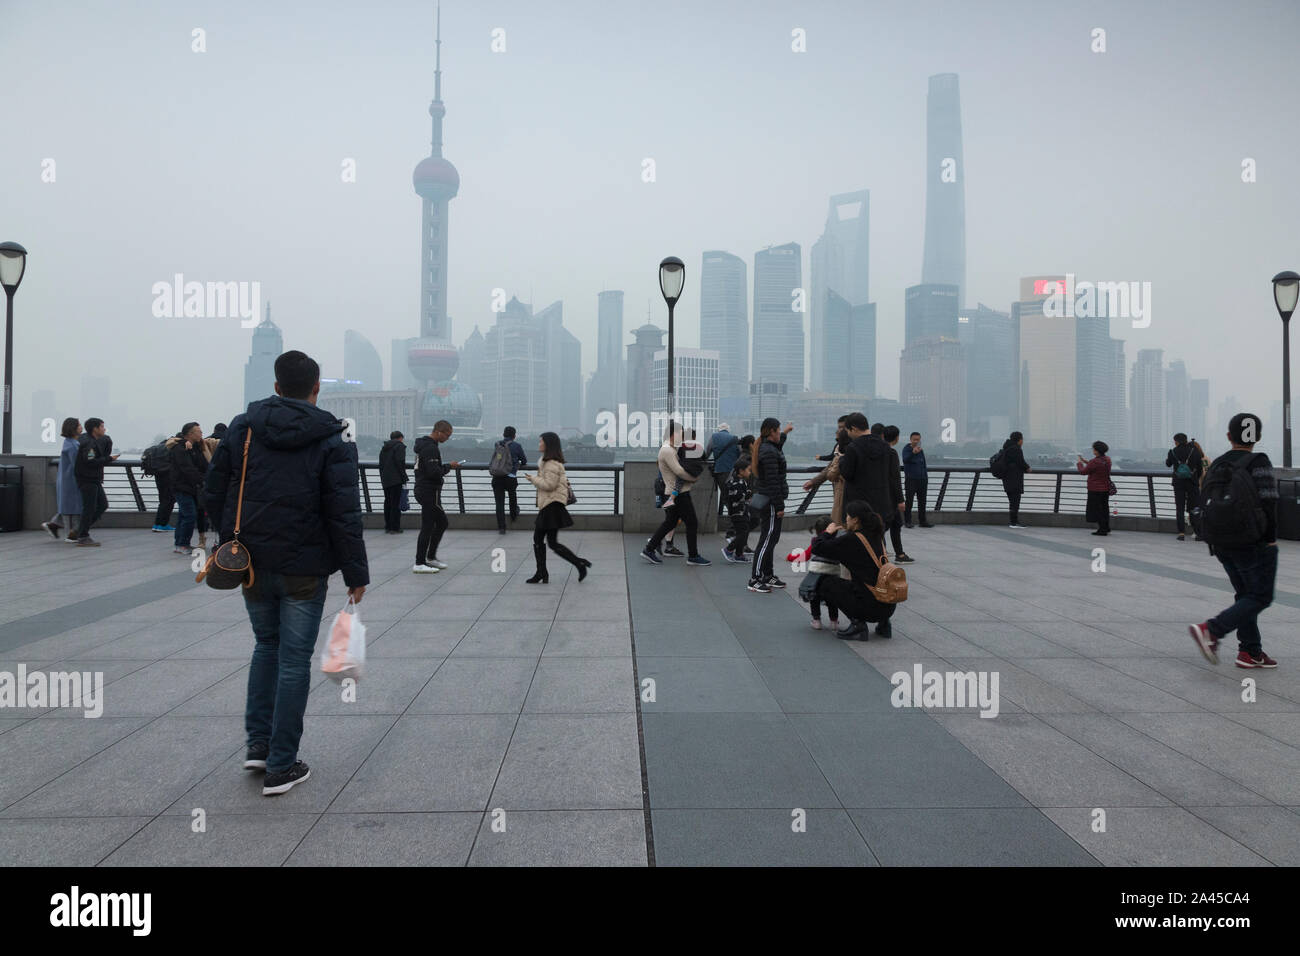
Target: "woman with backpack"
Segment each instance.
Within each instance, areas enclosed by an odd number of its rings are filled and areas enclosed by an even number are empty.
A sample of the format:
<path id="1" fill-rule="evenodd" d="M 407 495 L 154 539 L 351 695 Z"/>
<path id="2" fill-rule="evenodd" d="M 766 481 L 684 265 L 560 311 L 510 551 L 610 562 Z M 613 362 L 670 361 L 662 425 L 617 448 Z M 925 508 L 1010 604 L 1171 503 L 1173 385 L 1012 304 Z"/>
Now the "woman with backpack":
<path id="1" fill-rule="evenodd" d="M 1107 454 L 1108 446 L 1105 442 L 1098 440 L 1091 445 L 1095 456 L 1086 463 L 1081 455 L 1077 457 L 1076 465 L 1078 472 L 1087 476 L 1087 502 L 1085 519 L 1089 522 L 1096 522 L 1099 528 L 1091 534 L 1102 536 L 1109 535 L 1111 472 L 1112 463 Z"/>
<path id="2" fill-rule="evenodd" d="M 543 432 L 540 437 L 538 449 L 541 455 L 537 475 L 523 475 L 537 490 L 536 505 L 538 512 L 535 525 L 533 548 L 536 562 L 536 573 L 525 583 L 548 583 L 549 578 L 546 563 L 546 546 L 577 568 L 579 582 L 584 579 L 593 562 L 579 557 L 558 541 L 558 530 L 573 526 L 573 521 L 567 510 L 567 504 L 571 493 L 559 436 L 553 432 Z"/>
<path id="3" fill-rule="evenodd" d="M 884 524 L 881 518 L 864 500 L 854 500 L 844 506 L 844 527 L 832 523 L 812 541 L 811 552 L 813 556 L 840 563 L 851 575 L 848 580 L 827 573 L 817 582 L 816 597 L 827 606 L 832 617 L 847 616 L 852 623 L 848 629 L 836 632 L 841 639 L 866 640 L 870 623 L 877 623 L 875 634 L 884 638 L 892 637 L 891 620 L 897 605 L 880 601 L 870 589 L 877 584 L 885 550 Z"/>

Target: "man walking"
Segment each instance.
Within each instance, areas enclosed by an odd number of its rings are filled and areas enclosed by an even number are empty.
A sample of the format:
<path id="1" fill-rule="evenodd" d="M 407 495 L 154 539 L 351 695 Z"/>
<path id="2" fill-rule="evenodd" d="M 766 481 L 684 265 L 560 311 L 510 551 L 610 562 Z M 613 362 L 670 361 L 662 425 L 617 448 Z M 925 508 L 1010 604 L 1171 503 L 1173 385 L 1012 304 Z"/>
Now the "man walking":
<path id="1" fill-rule="evenodd" d="M 112 441 L 106 434 L 106 425 L 101 418 L 88 418 L 85 424 L 85 432 L 78 438 L 79 444 L 74 466 L 74 474 L 82 503 L 80 522 L 77 531 L 76 547 L 99 547 L 100 543 L 90 538 L 89 530 L 108 508 L 107 498 L 103 489 L 104 469 L 109 461 L 115 460 L 118 456 L 112 454 Z"/>
<path id="2" fill-rule="evenodd" d="M 436 573 L 448 565 L 437 558 L 437 548 L 448 526 L 448 520 L 440 504 L 440 497 L 444 479 L 449 470 L 460 467 L 459 462 L 442 463 L 439 445 L 451 438 L 453 426 L 445 420 L 438 420 L 430 435 L 417 439 L 414 446 L 416 457 L 415 478 L 415 496 L 421 507 L 421 526 L 417 544 L 416 562 L 412 569 L 414 573 Z"/>
<path id="3" fill-rule="evenodd" d="M 221 543 L 232 539 L 238 511 L 241 541 L 247 548 L 254 571 L 254 584 L 242 591 L 256 643 L 249 669 L 245 719 L 247 745 L 245 770 L 264 770 L 263 795 L 281 794 L 309 779 L 309 767 L 298 757 L 305 709 L 311 684 L 311 666 L 330 575 L 340 569 L 351 602 L 360 604 L 370 577 L 363 537 L 356 444 L 342 440 L 345 424 L 317 406 L 321 376 L 317 362 L 296 349 L 275 359 L 275 395 L 253 403 L 229 424 L 227 437 L 216 450 L 205 483 L 206 507 L 218 526 Z M 242 474 L 245 482 L 241 509 L 238 503 Z"/>
<path id="4" fill-rule="evenodd" d="M 712 470 L 715 486 L 718 491 L 718 517 L 723 514 L 724 500 L 726 496 L 724 488 L 739 456 L 739 438 L 731 433 L 727 422 L 722 422 L 715 433 L 711 435 L 705 453 L 713 461 Z"/>
<path id="5" fill-rule="evenodd" d="M 521 445 L 515 440 L 517 432 L 514 426 L 506 426 L 503 430 L 503 437 L 496 445 L 493 452 L 493 461 L 489 465 L 490 472 L 495 467 L 502 469 L 509 468 L 506 472 L 492 475 L 491 484 L 494 497 L 499 534 L 506 534 L 505 501 L 508 494 L 509 500 L 511 522 L 515 521 L 520 513 L 517 496 L 518 480 L 518 471 L 527 467 L 527 460 Z M 494 463 L 501 461 L 499 466 Z"/>
<path id="6" fill-rule="evenodd" d="M 912 519 L 914 499 L 919 505 L 919 526 L 924 529 L 933 527 L 926 519 L 926 503 L 928 480 L 928 472 L 925 453 L 921 445 L 921 433 L 913 432 L 909 437 L 909 445 L 904 447 L 901 455 L 905 481 L 905 526 L 909 529 L 913 527 Z"/>
<path id="7" fill-rule="evenodd" d="M 1235 629 L 1240 649 L 1234 664 L 1243 669 L 1275 669 L 1278 663 L 1264 652 L 1257 618 L 1273 601 L 1278 559 L 1276 524 L 1279 491 L 1269 456 L 1252 452 L 1263 431 L 1258 416 L 1240 412 L 1229 421 L 1228 434 L 1232 449 L 1211 463 L 1201 489 L 1202 535 L 1224 568 L 1234 591 L 1235 603 L 1212 619 L 1188 628 L 1206 660 L 1218 664 L 1218 643 Z"/>
<path id="8" fill-rule="evenodd" d="M 406 450 L 403 433 L 395 430 L 390 433 L 390 439 L 382 445 L 379 455 L 379 473 L 384 495 L 384 517 L 386 534 L 399 534 L 402 530 L 400 524 L 401 511 L 400 507 L 401 493 L 408 480 L 406 469 Z"/>
<path id="9" fill-rule="evenodd" d="M 1185 513 L 1193 515 L 1194 540 L 1198 541 L 1202 539 L 1196 528 L 1195 513 L 1199 503 L 1198 492 L 1205 462 L 1194 444 L 1189 443 L 1185 433 L 1174 434 L 1174 447 L 1169 450 L 1166 459 L 1166 466 L 1173 469 L 1172 482 L 1175 500 L 1178 541 L 1185 541 Z"/>
<path id="10" fill-rule="evenodd" d="M 887 527 L 896 513 L 900 513 L 905 506 L 897 471 L 891 472 L 896 456 L 883 439 L 884 427 L 878 424 L 875 428 L 869 428 L 866 416 L 860 412 L 853 412 L 846 420 L 846 429 L 851 441 L 839 460 L 839 472 L 845 483 L 844 498 L 845 508 L 852 501 L 865 501 L 881 518 Z"/>

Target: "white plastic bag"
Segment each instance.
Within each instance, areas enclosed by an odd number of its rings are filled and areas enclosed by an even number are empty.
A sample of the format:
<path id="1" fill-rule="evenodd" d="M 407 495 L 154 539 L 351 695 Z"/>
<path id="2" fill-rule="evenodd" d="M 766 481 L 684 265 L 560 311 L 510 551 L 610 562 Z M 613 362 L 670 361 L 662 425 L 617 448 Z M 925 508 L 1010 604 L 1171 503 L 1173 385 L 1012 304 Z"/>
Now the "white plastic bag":
<path id="1" fill-rule="evenodd" d="M 327 640 L 321 654 L 321 670 L 339 684 L 346 678 L 359 679 L 364 669 L 365 655 L 365 626 L 361 621 L 355 605 L 350 596 L 348 603 L 335 617 Z"/>

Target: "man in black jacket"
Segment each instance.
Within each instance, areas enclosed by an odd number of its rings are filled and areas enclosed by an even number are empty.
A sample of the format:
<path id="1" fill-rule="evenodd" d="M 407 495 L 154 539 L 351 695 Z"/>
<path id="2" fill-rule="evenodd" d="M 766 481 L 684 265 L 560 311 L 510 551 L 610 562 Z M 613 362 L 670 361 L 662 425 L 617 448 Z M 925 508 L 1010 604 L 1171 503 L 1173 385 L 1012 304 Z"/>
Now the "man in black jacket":
<path id="1" fill-rule="evenodd" d="M 1195 514 L 1199 504 L 1198 492 L 1204 465 L 1203 460 L 1196 446 L 1190 443 L 1185 433 L 1180 432 L 1174 435 L 1175 446 L 1168 451 L 1165 465 L 1173 469 L 1172 482 L 1175 500 L 1178 540 L 1185 540 L 1185 513 Z M 1201 540 L 1194 521 L 1194 540 Z"/>
<path id="2" fill-rule="evenodd" d="M 422 509 L 421 527 L 417 545 L 417 558 L 412 570 L 416 573 L 436 573 L 448 566 L 436 557 L 438 546 L 448 526 L 448 520 L 440 504 L 441 490 L 445 476 L 452 468 L 459 468 L 459 462 L 442 463 L 439 445 L 451 437 L 454 428 L 448 421 L 440 420 L 435 425 L 430 435 L 418 438 L 413 446 L 416 457 L 414 494 Z"/>
<path id="3" fill-rule="evenodd" d="M 1024 489 L 1024 474 L 1032 471 L 1024 457 L 1022 447 L 1024 438 L 1022 432 L 1016 431 L 1010 434 L 1001 451 L 1003 472 L 1001 480 L 1009 502 L 1010 518 L 1009 527 L 1013 529 L 1025 529 L 1019 522 L 1019 507 Z"/>
<path id="4" fill-rule="evenodd" d="M 868 427 L 866 416 L 856 411 L 845 422 L 851 442 L 840 458 L 839 471 L 845 483 L 844 505 L 856 500 L 867 502 L 887 526 L 895 512 L 901 513 L 905 505 L 899 472 L 892 464 L 896 457 L 883 439 L 883 424 L 877 431 Z"/>
<path id="5" fill-rule="evenodd" d="M 223 542 L 232 539 L 238 511 L 241 542 L 247 547 L 256 580 L 243 594 L 256 643 L 249 671 L 245 723 L 247 738 L 245 769 L 265 769 L 263 795 L 281 794 L 309 778 L 308 766 L 297 758 L 311 678 L 311 666 L 330 575 L 341 569 L 351 603 L 361 603 L 369 578 L 361 515 L 356 445 L 342 440 L 343 423 L 317 406 L 320 382 L 318 363 L 297 350 L 283 353 L 275 360 L 276 395 L 253 403 L 230 423 L 227 438 L 218 446 L 205 482 L 206 502 Z M 241 510 L 238 504 L 245 442 L 251 432 Z"/>
<path id="6" fill-rule="evenodd" d="M 401 492 L 408 479 L 406 472 L 406 448 L 401 431 L 392 431 L 389 439 L 381 448 L 378 459 L 380 480 L 384 495 L 385 534 L 401 534 L 400 519 L 401 511 L 400 506 Z"/>
<path id="7" fill-rule="evenodd" d="M 174 553 L 189 555 L 191 551 L 191 538 L 197 524 L 202 492 L 208 464 L 203 452 L 203 438 L 200 424 L 188 421 L 183 427 L 168 452 L 171 466 L 172 491 L 176 499 L 179 515 L 174 536 Z"/>
<path id="8" fill-rule="evenodd" d="M 79 445 L 74 465 L 74 474 L 82 500 L 82 513 L 77 535 L 77 547 L 99 547 L 100 543 L 88 537 L 90 528 L 108 508 L 108 502 L 103 488 L 104 468 L 108 462 L 119 457 L 112 454 L 112 441 L 106 434 L 106 426 L 101 418 L 88 418 L 85 423 L 85 431 L 78 440 Z"/>

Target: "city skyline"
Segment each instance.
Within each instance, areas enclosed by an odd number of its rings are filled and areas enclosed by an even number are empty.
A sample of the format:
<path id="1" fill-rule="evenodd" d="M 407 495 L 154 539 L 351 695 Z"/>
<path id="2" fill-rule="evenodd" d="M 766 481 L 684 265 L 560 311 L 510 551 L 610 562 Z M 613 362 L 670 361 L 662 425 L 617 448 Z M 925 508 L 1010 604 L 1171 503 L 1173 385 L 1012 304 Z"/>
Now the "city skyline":
<path id="1" fill-rule="evenodd" d="M 582 342 L 582 369 L 595 370 L 597 290 L 623 288 L 630 317 L 648 300 L 654 324 L 666 324 L 652 271 L 664 253 L 687 262 L 687 286 L 678 310 L 678 343 L 689 348 L 699 343 L 699 263 L 705 250 L 726 250 L 746 260 L 764 243 L 797 242 L 806 256 L 822 225 L 827 197 L 858 186 L 875 193 L 871 270 L 877 311 L 877 394 L 897 396 L 904 290 L 919 281 L 916 252 L 928 209 L 924 186 L 926 82 L 946 67 L 962 79 L 963 162 L 979 170 L 965 199 L 970 250 L 962 299 L 1006 309 L 1020 275 L 1073 271 L 1089 279 L 1153 281 L 1156 315 L 1148 331 L 1114 320 L 1111 335 L 1128 340 L 1130 354 L 1153 347 L 1212 383 L 1211 406 L 1231 391 L 1265 414 L 1279 377 L 1267 280 L 1293 243 L 1284 212 L 1296 197 L 1295 132 L 1266 122 L 1281 93 L 1255 66 L 1269 59 L 1277 33 L 1237 22 L 1227 38 L 1214 33 L 1215 16 L 1160 19 L 1109 3 L 1090 6 L 1110 23 L 1111 49 L 1094 55 L 1078 18 L 1044 10 L 1041 20 L 1078 32 L 1078 42 L 1054 53 L 1063 68 L 1040 88 L 1006 95 L 997 82 L 1017 73 L 997 64 L 997 50 L 1014 48 L 1026 29 L 1004 6 L 977 57 L 955 40 L 969 15 L 941 4 L 948 19 L 921 56 L 884 50 L 883 64 L 865 66 L 846 56 L 847 38 L 870 25 L 886 37 L 918 29 L 921 12 L 870 21 L 850 4 L 797 15 L 760 10 L 741 22 L 723 5 L 683 13 L 694 27 L 725 39 L 718 64 L 701 64 L 671 49 L 666 60 L 728 89 L 767 69 L 785 78 L 774 105 L 784 110 L 812 90 L 837 91 L 831 80 L 889 76 L 892 102 L 827 96 L 841 112 L 850 101 L 865 117 L 812 150 L 804 137 L 787 146 L 765 130 L 720 152 L 698 109 L 676 128 L 642 83 L 614 74 L 618 95 L 636 91 L 613 125 L 591 125 L 629 165 L 564 149 L 534 121 L 542 93 L 519 85 L 530 70 L 575 103 L 619 98 L 575 86 L 576 74 L 557 65 L 567 50 L 588 67 L 613 62 L 577 14 L 560 29 L 521 4 L 483 12 L 451 2 L 442 11 L 449 64 L 457 71 L 456 159 L 475 171 L 474 189 L 465 184 L 452 231 L 446 314 L 456 316 L 456 346 L 475 325 L 489 326 L 491 294 L 499 288 L 533 301 L 568 300 L 567 328 Z M 192 418 L 226 420 L 239 411 L 230 398 L 249 349 L 248 331 L 218 320 L 157 320 L 147 316 L 147 288 L 176 271 L 207 281 L 258 281 L 276 302 L 287 345 L 309 351 L 328 372 L 341 368 L 341 332 L 353 327 L 380 345 L 410 332 L 410 248 L 409 175 L 412 104 L 425 108 L 435 15 L 432 4 L 397 4 L 372 20 L 330 14 L 315 51 L 258 61 L 255 52 L 289 42 L 289 14 L 268 14 L 256 32 L 238 25 L 248 6 L 181 5 L 207 25 L 208 50 L 192 53 L 188 25 L 162 50 L 147 13 L 129 12 L 117 23 L 92 9 L 70 26 L 34 7 L 19 7 L 0 47 L 22 78 L 16 106 L 17 147 L 1 157 L 7 229 L 32 251 L 27 279 L 15 303 L 17 420 L 37 417 L 23 402 L 52 387 L 61 406 L 51 416 L 95 414 L 78 406 L 41 334 L 78 341 L 77 323 L 95 316 L 115 333 L 96 347 L 116 370 L 194 392 Z M 1178 118 L 1196 108 L 1200 129 L 1230 138 L 1237 155 L 1189 153 L 1154 136 L 1125 142 L 1125 164 L 1106 161 L 1100 143 L 1051 150 L 1031 119 L 1050 96 L 1120 126 L 1134 113 L 1119 91 L 1158 76 L 1157 61 L 1175 59 L 1213 35 L 1222 61 L 1181 74 L 1179 90 L 1153 89 Z M 121 106 L 122 136 L 99 131 L 106 119 L 68 93 L 92 71 L 103 79 L 90 104 L 149 68 L 191 76 L 207 119 L 179 110 L 163 92 Z M 131 208 L 180 209 L 157 235 L 133 238 L 131 259 L 105 272 L 92 242 L 133 222 Z M 331 120 L 347 133 L 290 140 L 258 117 L 319 110 L 313 79 L 329 95 Z M 388 58 L 348 88 L 328 79 L 326 52 L 342 47 Z M 778 203 L 699 195 L 723 176 L 751 185 L 782 167 Z M 197 146 L 163 168 L 151 156 L 150 116 Z M 196 368 L 153 358 L 150 346 L 179 330 L 206 359 Z M 260 134 L 256 151 L 230 152 L 240 137 L 213 136 L 217 117 L 242 114 Z M 865 162 L 855 154 L 859 125 L 890 134 L 887 154 Z M 48 39 L 57 24 L 62 40 L 95 37 L 81 62 L 60 58 Z M 510 164 L 489 143 L 539 131 L 540 141 Z M 276 110 L 247 110 L 253 87 L 271 82 Z M 233 50 L 256 66 L 255 79 L 225 76 Z M 1222 87 L 1252 93 L 1226 110 L 1204 92 Z M 146 404 L 115 376 L 114 403 L 136 410 Z M 598 254 L 578 234 L 615 220 Z M 1231 315 L 1258 334 L 1223 337 L 1219 317 Z M 583 109 L 558 114 L 566 138 L 582 129 Z M 550 243 L 557 197 L 571 231 Z M 508 31 L 506 51 L 491 53 L 493 17 Z M 1243 156 L 1259 159 L 1259 183 L 1241 182 Z M 794 28 L 807 30 L 807 53 L 789 49 Z M 40 181 L 45 157 L 59 163 L 55 182 Z M 103 39 L 124 40 L 109 69 Z M 352 157 L 357 181 L 339 181 L 339 167 Z M 1190 227 L 1204 215 L 1219 225 L 1212 233 Z M 1025 134 L 998 144 L 1019 117 Z M 644 158 L 655 158 L 655 181 L 644 182 Z M 32 62 L 28 49 L 46 50 L 45 67 Z M 1195 216 L 1174 198 L 1195 196 Z M 1127 228 L 1107 228 L 1117 207 Z M 819 115 L 805 100 L 797 113 Z"/>

